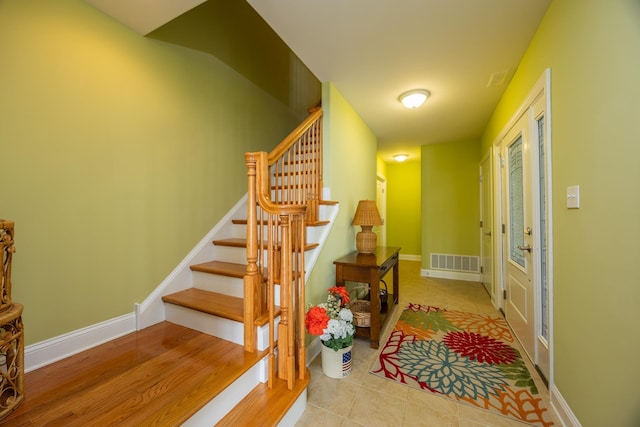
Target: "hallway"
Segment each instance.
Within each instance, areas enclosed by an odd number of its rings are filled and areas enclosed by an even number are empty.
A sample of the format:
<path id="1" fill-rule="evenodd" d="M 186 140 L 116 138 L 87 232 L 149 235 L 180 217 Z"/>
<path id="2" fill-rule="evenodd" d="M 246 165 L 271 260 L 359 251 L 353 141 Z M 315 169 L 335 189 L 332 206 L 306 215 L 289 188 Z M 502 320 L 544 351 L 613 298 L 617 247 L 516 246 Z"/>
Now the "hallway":
<path id="1" fill-rule="evenodd" d="M 375 376 L 368 373 L 378 350 L 371 349 L 367 340 L 357 338 L 354 344 L 354 367 L 350 376 L 342 380 L 330 379 L 322 374 L 319 355 L 309 366 L 312 377 L 308 392 L 308 400 L 306 410 L 296 427 L 317 426 L 370 426 L 495 427 L 524 426 L 524 424 L 421 391 L 415 390 Z M 420 277 L 420 261 L 400 261 L 400 302 L 382 333 L 381 348 L 402 310 L 409 302 L 427 304 L 447 309 L 494 315 L 498 313 L 491 303 L 488 295 L 480 283 Z M 547 407 L 551 410 L 547 389 L 535 371 L 529 367 Z M 562 426 L 552 412 L 549 417 L 558 426 Z"/>

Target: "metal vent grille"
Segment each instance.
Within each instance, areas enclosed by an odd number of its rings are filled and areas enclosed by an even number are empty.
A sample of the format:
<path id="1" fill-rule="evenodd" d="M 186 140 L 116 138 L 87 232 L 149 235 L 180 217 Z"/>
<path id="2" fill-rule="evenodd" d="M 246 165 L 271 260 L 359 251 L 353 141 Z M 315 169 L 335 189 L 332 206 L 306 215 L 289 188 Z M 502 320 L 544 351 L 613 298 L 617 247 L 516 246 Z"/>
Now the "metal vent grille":
<path id="1" fill-rule="evenodd" d="M 431 253 L 431 268 L 434 269 L 456 271 L 470 272 L 479 273 L 479 257 L 477 256 L 454 255 L 450 254 L 441 254 Z"/>

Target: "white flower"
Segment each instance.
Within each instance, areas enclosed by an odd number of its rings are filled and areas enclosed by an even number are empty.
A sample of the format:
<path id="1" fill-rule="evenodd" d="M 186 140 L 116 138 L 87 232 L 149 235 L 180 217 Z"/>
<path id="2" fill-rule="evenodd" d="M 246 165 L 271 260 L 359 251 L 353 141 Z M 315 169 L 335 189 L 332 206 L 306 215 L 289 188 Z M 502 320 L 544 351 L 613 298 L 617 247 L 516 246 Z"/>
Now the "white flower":
<path id="1" fill-rule="evenodd" d="M 352 311 L 346 308 L 342 308 L 339 313 L 339 318 L 349 323 L 351 323 L 353 320 L 353 316 Z"/>

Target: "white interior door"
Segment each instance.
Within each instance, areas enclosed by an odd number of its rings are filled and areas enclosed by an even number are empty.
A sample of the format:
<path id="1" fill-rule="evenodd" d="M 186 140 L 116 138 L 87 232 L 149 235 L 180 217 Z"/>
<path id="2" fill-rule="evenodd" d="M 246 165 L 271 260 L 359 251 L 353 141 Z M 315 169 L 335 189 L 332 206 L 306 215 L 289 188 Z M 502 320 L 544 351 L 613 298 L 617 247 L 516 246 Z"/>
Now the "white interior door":
<path id="1" fill-rule="evenodd" d="M 386 178 L 380 175 L 377 175 L 377 189 L 376 202 L 380 215 L 382 219 L 383 223 L 378 232 L 378 246 L 386 246 L 386 203 L 387 205 L 386 196 Z"/>
<path id="2" fill-rule="evenodd" d="M 480 212 L 481 216 L 480 221 L 481 245 L 481 281 L 486 290 L 489 294 L 494 305 L 497 305 L 495 300 L 496 296 L 495 282 L 493 275 L 493 247 L 492 242 L 493 226 L 492 205 L 493 207 L 492 194 L 492 155 L 491 150 L 483 159 L 480 164 Z"/>
<path id="3" fill-rule="evenodd" d="M 502 142 L 503 174 L 503 192 L 505 229 L 504 240 L 504 285 L 506 293 L 504 304 L 505 316 L 530 359 L 535 361 L 535 323 L 534 300 L 534 282 L 532 209 L 530 157 L 531 153 L 527 114 L 523 114 L 508 132 Z"/>

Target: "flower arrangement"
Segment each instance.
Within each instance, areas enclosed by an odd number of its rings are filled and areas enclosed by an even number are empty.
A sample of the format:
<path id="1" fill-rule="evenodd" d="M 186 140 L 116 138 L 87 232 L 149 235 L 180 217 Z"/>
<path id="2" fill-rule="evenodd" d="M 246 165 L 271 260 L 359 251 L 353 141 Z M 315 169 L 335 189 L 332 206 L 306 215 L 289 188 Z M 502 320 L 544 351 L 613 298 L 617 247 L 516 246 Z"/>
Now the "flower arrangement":
<path id="1" fill-rule="evenodd" d="M 352 345 L 355 328 L 353 324 L 353 315 L 351 311 L 348 307 L 349 299 L 349 295 L 345 287 L 336 286 L 329 289 L 328 292 L 327 302 L 309 308 L 306 314 L 305 323 L 308 332 L 313 335 L 320 336 L 323 345 L 337 351 Z"/>

